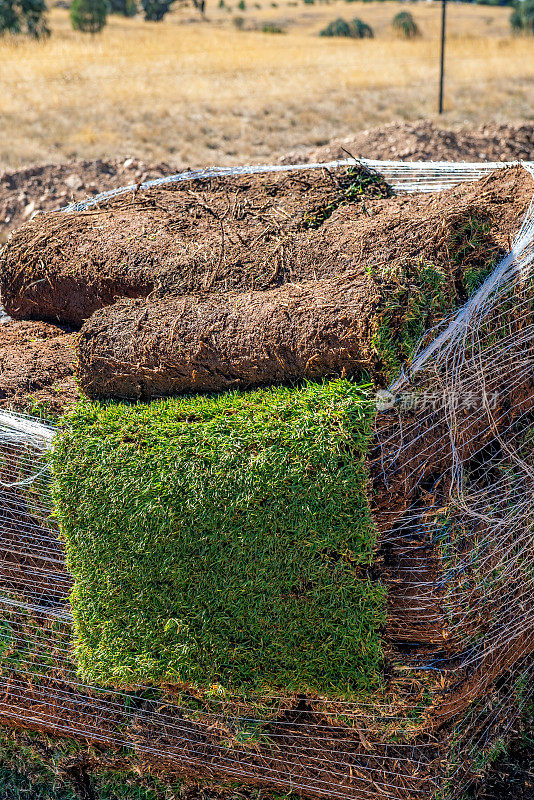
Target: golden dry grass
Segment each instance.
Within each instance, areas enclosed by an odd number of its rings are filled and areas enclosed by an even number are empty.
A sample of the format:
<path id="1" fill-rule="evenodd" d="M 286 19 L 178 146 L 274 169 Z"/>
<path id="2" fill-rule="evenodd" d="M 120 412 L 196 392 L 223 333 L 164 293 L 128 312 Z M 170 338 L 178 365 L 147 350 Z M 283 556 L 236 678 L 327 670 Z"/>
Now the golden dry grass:
<path id="1" fill-rule="evenodd" d="M 5 38 L 0 41 L 0 114 L 4 135 L 0 141 L 0 166 L 17 166 L 28 162 L 133 155 L 152 160 L 166 160 L 177 165 L 263 161 L 301 145 L 312 146 L 391 119 L 414 119 L 435 114 L 438 66 L 439 7 L 435 2 L 409 5 L 424 35 L 416 41 L 398 41 L 391 31 L 391 20 L 400 7 L 396 2 L 370 3 L 336 1 L 318 5 L 281 1 L 276 8 L 261 0 L 259 9 L 248 1 L 246 11 L 218 9 L 212 0 L 206 23 L 198 20 L 190 9 L 171 13 L 163 23 L 146 23 L 139 17 L 129 20 L 111 16 L 104 32 L 96 38 L 71 31 L 67 12 L 55 8 L 50 15 L 53 36 L 43 43 Z M 534 105 L 534 40 L 509 36 L 509 8 L 449 4 L 447 107 L 444 123 L 532 118 Z M 317 34 L 327 22 L 339 16 L 349 20 L 358 15 L 374 27 L 376 39 L 362 41 L 318 38 Z M 266 22 L 283 26 L 286 35 L 264 34 L 260 29 Z M 238 31 L 231 21 L 236 14 L 245 17 L 245 25 L 256 30 Z"/>

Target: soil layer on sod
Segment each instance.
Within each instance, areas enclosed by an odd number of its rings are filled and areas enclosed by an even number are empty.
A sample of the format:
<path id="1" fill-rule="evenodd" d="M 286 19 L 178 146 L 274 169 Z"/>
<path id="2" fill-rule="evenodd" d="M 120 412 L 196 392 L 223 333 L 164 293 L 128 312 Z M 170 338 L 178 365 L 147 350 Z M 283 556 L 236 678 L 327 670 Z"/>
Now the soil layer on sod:
<path id="1" fill-rule="evenodd" d="M 147 406 L 82 406 L 68 418 L 68 427 L 56 442 L 52 457 L 56 511 L 67 546 L 68 566 L 75 579 L 73 601 L 80 675 L 102 685 L 130 686 L 139 683 L 194 683 L 205 688 L 216 683 L 234 691 L 324 693 L 332 697 L 373 691 L 380 683 L 382 651 L 379 634 L 384 623 L 384 590 L 366 574 L 373 556 L 376 532 L 370 517 L 367 496 L 369 478 L 365 463 L 374 407 L 357 386 L 342 381 L 290 390 L 283 388 L 201 399 L 169 400 Z"/>
<path id="2" fill-rule="evenodd" d="M 86 212 L 39 215 L 11 235 L 0 261 L 0 290 L 5 308 L 13 317 L 51 320 L 80 325 L 96 310 L 125 297 L 240 292 L 273 288 L 285 284 L 333 277 L 391 265 L 401 259 L 421 259 L 453 272 L 460 265 L 486 265 L 506 252 L 532 197 L 533 180 L 521 166 L 499 171 L 482 180 L 458 186 L 433 196 L 394 197 L 384 180 L 358 168 L 331 171 L 321 170 L 188 181 L 124 195 Z M 460 295 L 465 290 L 460 281 L 457 288 Z"/>
<path id="3" fill-rule="evenodd" d="M 5 320 L 0 325 L 0 407 L 30 413 L 39 413 L 43 408 L 47 415 L 58 414 L 77 401 L 80 395 L 73 377 L 74 373 L 76 334 L 62 326 L 40 322 Z"/>

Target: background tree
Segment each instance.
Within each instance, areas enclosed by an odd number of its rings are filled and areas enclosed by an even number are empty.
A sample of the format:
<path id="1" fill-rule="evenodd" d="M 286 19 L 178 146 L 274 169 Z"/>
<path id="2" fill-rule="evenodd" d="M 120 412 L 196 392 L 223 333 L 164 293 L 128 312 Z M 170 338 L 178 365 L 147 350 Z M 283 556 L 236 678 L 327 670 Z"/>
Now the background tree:
<path id="1" fill-rule="evenodd" d="M 374 38 L 374 34 L 372 29 L 370 25 L 369 25 L 359 18 L 355 18 L 351 24 L 352 34 L 353 38 Z"/>
<path id="2" fill-rule="evenodd" d="M 144 12 L 145 20 L 150 21 L 161 21 L 169 11 L 174 2 L 178 0 L 141 0 L 141 4 Z M 190 0 L 191 4 L 204 18 L 205 14 L 205 10 L 206 0 Z M 182 0 L 182 5 L 188 5 L 188 0 Z"/>
<path id="3" fill-rule="evenodd" d="M 415 38 L 420 35 L 420 31 L 411 13 L 407 11 L 402 11 L 393 18 L 392 26 L 397 35 L 407 39 Z"/>
<path id="4" fill-rule="evenodd" d="M 7 33 L 14 33 L 12 34 L 24 33 L 35 38 L 41 38 L 49 35 L 50 31 L 46 23 L 46 12 L 47 8 L 44 0 L 0 0 L 0 34 Z"/>
<path id="5" fill-rule="evenodd" d="M 144 18 L 148 21 L 161 21 L 168 12 L 174 0 L 141 0 L 141 4 L 144 12 Z"/>
<path id="6" fill-rule="evenodd" d="M 534 33 L 534 0 L 519 0 L 514 5 L 514 9 L 510 18 L 510 22 L 512 29 L 516 32 Z"/>
<path id="7" fill-rule="evenodd" d="M 138 9 L 136 0 L 107 0 L 108 6 L 108 13 L 120 15 L 126 17 L 133 17 L 138 13 Z"/>
<path id="8" fill-rule="evenodd" d="M 108 8 L 106 0 L 73 0 L 70 10 L 70 16 L 72 27 L 76 30 L 93 34 L 100 32 L 107 22 L 107 12 Z"/>

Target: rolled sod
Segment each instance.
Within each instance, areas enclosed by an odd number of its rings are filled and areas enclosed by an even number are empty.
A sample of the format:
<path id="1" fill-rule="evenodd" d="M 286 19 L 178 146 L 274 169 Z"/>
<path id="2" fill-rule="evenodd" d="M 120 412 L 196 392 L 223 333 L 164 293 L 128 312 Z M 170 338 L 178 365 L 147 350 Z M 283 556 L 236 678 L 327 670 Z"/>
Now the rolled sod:
<path id="1" fill-rule="evenodd" d="M 214 391 L 339 374 L 343 369 L 355 372 L 371 365 L 368 319 L 378 299 L 368 278 L 362 274 L 355 279 L 286 285 L 266 292 L 254 292 L 228 297 L 173 297 L 147 302 L 123 301 L 98 312 L 83 326 L 78 342 L 78 377 L 83 391 L 90 397 L 148 398 L 188 391 Z"/>
<path id="2" fill-rule="evenodd" d="M 346 257 L 339 258 L 335 248 L 318 247 L 314 233 L 339 208 L 351 204 L 365 217 L 364 201 L 389 197 L 393 192 L 383 178 L 361 166 L 347 168 L 190 180 L 122 195 L 84 212 L 52 213 L 39 215 L 13 233 L 0 259 L 0 290 L 5 311 L 15 318 L 45 319 L 79 326 L 97 310 L 122 298 L 172 293 L 187 294 L 267 288 L 295 279 L 309 279 L 343 271 Z"/>
<path id="3" fill-rule="evenodd" d="M 217 391 L 324 378 L 369 375 L 380 385 L 385 385 L 407 359 L 424 332 L 444 319 L 460 302 L 456 277 L 432 264 L 419 260 L 372 273 L 360 269 L 344 277 L 284 285 L 268 291 L 247 292 L 239 295 L 174 296 L 146 301 L 124 300 L 96 312 L 82 327 L 77 343 L 77 368 L 80 388 L 90 398 L 148 399 L 186 392 Z M 467 269 L 465 275 L 476 286 L 488 270 Z"/>
<path id="4" fill-rule="evenodd" d="M 41 319 L 81 326 L 95 311 L 124 298 L 237 293 L 275 288 L 284 284 L 326 279 L 364 269 L 375 271 L 408 260 L 430 262 L 447 272 L 454 273 L 461 266 L 478 268 L 500 258 L 507 250 L 530 204 L 533 188 L 532 176 L 521 167 L 499 170 L 478 181 L 457 185 L 437 194 L 395 195 L 381 176 L 358 167 L 188 181 L 124 194 L 87 211 L 38 215 L 13 233 L 0 254 L 0 292 L 4 308 L 13 318 Z M 458 276 L 458 291 L 463 295 L 465 288 Z"/>

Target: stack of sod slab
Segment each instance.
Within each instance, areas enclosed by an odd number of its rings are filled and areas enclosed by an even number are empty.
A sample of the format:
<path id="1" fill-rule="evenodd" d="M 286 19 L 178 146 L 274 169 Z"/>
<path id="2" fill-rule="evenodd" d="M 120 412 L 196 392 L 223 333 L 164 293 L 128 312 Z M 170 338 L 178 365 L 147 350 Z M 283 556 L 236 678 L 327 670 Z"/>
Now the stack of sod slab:
<path id="1" fill-rule="evenodd" d="M 1 576 L 7 603 L 3 615 L 1 724 L 72 742 L 73 751 L 83 753 L 81 772 L 133 763 L 165 780 L 232 782 L 316 796 L 438 798 L 482 770 L 506 727 L 506 711 L 524 701 L 531 648 L 525 635 L 520 656 L 506 641 L 473 673 L 472 643 L 492 629 L 483 612 L 462 628 L 471 651 L 452 623 L 466 597 L 483 599 L 485 576 L 473 570 L 459 581 L 455 557 L 471 541 L 449 498 L 454 458 L 444 420 L 397 410 L 378 411 L 374 395 L 406 364 L 419 337 L 466 301 L 503 256 L 528 207 L 534 184 L 526 172 L 517 167 L 433 197 L 395 197 L 379 176 L 357 171 L 195 182 L 114 201 L 95 211 L 37 218 L 13 236 L 2 254 L 2 302 L 12 315 L 77 326 L 77 374 L 81 388 L 94 402 L 83 400 L 64 415 L 50 455 L 53 519 L 43 529 L 42 510 L 50 500 L 21 485 L 15 488 L 18 512 L 41 533 L 23 542 L 27 558 Z M 503 422 L 492 429 L 478 417 L 463 427 L 466 451 L 472 461 L 516 423 L 529 441 L 529 376 L 504 393 L 498 388 L 514 367 L 503 362 L 503 375 L 487 377 Z M 55 556 L 46 600 L 46 560 L 58 524 L 67 561 Z M 6 446 L 6 479 L 18 477 Z M 475 755 L 470 744 L 477 735 L 487 739 Z"/>

